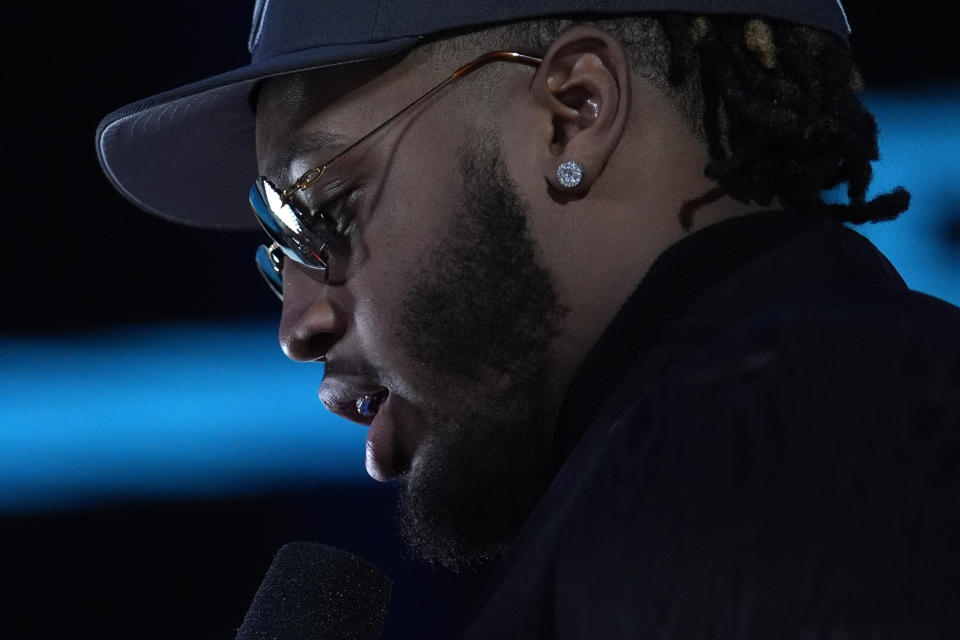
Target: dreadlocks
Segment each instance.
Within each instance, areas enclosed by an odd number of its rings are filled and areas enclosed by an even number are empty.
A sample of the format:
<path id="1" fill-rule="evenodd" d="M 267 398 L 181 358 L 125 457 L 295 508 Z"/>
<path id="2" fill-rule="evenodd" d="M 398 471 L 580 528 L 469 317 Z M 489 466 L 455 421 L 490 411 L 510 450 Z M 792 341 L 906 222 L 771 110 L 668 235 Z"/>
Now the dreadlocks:
<path id="1" fill-rule="evenodd" d="M 863 83 L 845 44 L 832 35 L 809 27 L 751 18 L 668 15 L 661 21 L 673 48 L 668 79 L 672 86 L 680 86 L 690 74 L 697 74 L 703 95 L 702 123 L 711 156 L 704 175 L 719 182 L 730 195 L 742 201 L 768 205 L 775 196 L 787 207 L 822 214 L 844 222 L 860 223 L 893 219 L 908 207 L 909 195 L 902 187 L 867 202 L 866 192 L 873 175 L 870 162 L 879 158 L 876 121 L 856 97 Z M 826 204 L 821 193 L 846 182 L 849 204 Z"/>
<path id="2" fill-rule="evenodd" d="M 734 198 L 767 206 L 775 198 L 786 207 L 856 224 L 894 219 L 909 206 L 909 193 L 901 187 L 868 201 L 865 196 L 872 178 L 871 162 L 879 157 L 876 122 L 857 97 L 864 85 L 846 44 L 830 33 L 799 25 L 750 16 L 671 14 L 657 14 L 599 19 L 586 22 L 608 31 L 623 42 L 633 69 L 670 95 L 698 135 L 707 142 L 710 159 L 703 172 Z M 550 43 L 571 27 L 585 22 L 568 19 L 546 19 L 518 22 L 439 41 L 439 46 L 459 47 L 465 38 L 477 46 L 507 47 L 543 56 Z M 847 184 L 847 204 L 825 202 L 823 192 Z M 682 215 L 684 226 L 689 227 L 692 215 L 689 210 Z"/>

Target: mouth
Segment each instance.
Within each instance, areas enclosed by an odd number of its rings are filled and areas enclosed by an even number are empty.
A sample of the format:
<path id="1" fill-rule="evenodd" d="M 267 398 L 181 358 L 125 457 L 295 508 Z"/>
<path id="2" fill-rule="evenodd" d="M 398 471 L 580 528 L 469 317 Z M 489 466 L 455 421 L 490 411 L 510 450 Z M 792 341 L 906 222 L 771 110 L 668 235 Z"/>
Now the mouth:
<path id="1" fill-rule="evenodd" d="M 355 423 L 369 427 L 366 444 L 366 469 L 371 478 L 383 482 L 393 479 L 403 472 L 405 456 L 396 411 L 391 409 L 395 404 L 388 389 L 356 378 L 330 377 L 324 379 L 318 394 L 322 403 L 332 412 Z"/>
<path id="2" fill-rule="evenodd" d="M 318 393 L 321 401 L 329 411 L 353 422 L 367 426 L 371 424 L 390 392 L 385 388 L 368 385 L 355 385 L 325 380 Z"/>

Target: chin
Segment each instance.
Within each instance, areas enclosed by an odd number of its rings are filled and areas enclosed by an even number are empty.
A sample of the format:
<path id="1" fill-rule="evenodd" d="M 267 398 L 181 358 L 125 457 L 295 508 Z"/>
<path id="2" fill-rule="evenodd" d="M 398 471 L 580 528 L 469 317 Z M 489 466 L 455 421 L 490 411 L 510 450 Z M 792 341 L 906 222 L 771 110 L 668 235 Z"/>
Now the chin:
<path id="1" fill-rule="evenodd" d="M 527 419 L 481 424 L 474 422 L 446 422 L 442 428 L 433 430 L 436 435 L 423 443 L 414 464 L 400 482 L 399 521 L 401 535 L 411 552 L 424 561 L 457 571 L 501 558 L 507 551 L 549 484 L 551 464 L 550 449 L 553 426 Z"/>

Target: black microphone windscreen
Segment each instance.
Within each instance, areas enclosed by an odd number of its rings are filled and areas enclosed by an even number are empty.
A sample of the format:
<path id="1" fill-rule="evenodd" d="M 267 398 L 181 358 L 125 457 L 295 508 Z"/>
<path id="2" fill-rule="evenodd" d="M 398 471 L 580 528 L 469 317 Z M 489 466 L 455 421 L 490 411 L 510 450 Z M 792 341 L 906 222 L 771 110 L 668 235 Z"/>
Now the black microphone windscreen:
<path id="1" fill-rule="evenodd" d="M 381 637 L 391 586 L 389 579 L 372 564 L 340 549 L 310 542 L 293 542 L 280 548 L 260 586 L 237 634 L 236 640 L 373 640 Z"/>

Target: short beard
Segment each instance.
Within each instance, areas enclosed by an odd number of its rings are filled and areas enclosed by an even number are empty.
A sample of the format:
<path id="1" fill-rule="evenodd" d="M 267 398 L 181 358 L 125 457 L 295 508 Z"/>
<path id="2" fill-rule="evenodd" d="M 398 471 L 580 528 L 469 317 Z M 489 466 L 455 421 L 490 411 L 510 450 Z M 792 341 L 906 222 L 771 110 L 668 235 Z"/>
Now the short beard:
<path id="1" fill-rule="evenodd" d="M 400 502 L 401 532 L 409 548 L 419 557 L 455 570 L 503 555 L 543 494 L 555 470 L 551 452 L 560 399 L 551 396 L 552 348 L 566 310 L 559 302 L 551 274 L 540 263 L 526 224 L 526 208 L 503 165 L 499 146 L 477 138 L 462 155 L 463 200 L 446 233 L 406 295 L 397 331 L 399 343 L 438 398 L 435 405 L 424 410 L 427 436 L 421 444 L 420 455 L 404 481 Z"/>

